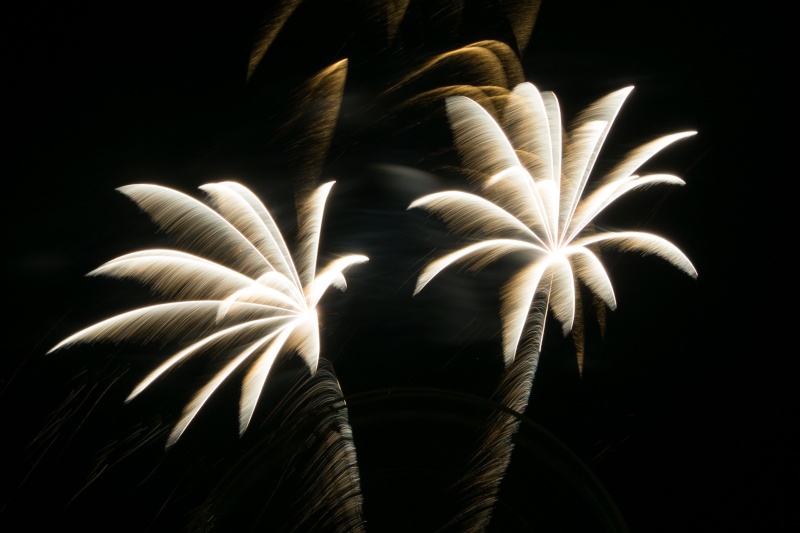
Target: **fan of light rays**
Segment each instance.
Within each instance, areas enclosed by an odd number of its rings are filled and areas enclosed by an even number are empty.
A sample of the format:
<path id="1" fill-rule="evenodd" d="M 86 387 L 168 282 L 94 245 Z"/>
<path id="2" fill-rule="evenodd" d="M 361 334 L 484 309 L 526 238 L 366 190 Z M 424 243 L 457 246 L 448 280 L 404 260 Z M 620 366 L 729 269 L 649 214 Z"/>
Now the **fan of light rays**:
<path id="1" fill-rule="evenodd" d="M 683 185 L 681 178 L 667 174 L 635 175 L 636 170 L 658 152 L 675 141 L 693 135 L 691 131 L 667 135 L 636 149 L 597 183 L 590 194 L 585 194 L 590 174 L 613 121 L 631 88 L 619 90 L 599 100 L 583 112 L 563 141 L 560 113 L 555 94 L 539 91 L 529 82 L 517 86 L 507 97 L 502 128 L 484 108 L 469 98 L 457 95 L 447 99 L 447 110 L 458 151 L 480 185 L 481 196 L 461 191 L 447 191 L 430 194 L 414 201 L 409 208 L 422 208 L 438 214 L 453 232 L 472 238 L 476 242 L 429 263 L 419 276 L 414 294 L 422 290 L 439 272 L 456 263 L 468 263 L 472 269 L 478 269 L 507 254 L 517 253 L 526 259 L 527 265 L 509 280 L 503 291 L 503 355 L 507 366 L 512 362 L 537 288 L 546 286 L 550 310 L 567 334 L 575 321 L 575 282 L 582 282 L 612 309 L 617 306 L 609 277 L 593 248 L 597 246 L 660 256 L 694 278 L 698 274 L 689 260 L 674 244 L 654 234 L 629 231 L 595 233 L 590 224 L 598 214 L 628 191 L 657 184 Z"/>
<path id="2" fill-rule="evenodd" d="M 323 184 L 303 199 L 298 216 L 299 232 L 302 238 L 297 252 L 292 256 L 273 217 L 252 191 L 235 182 L 208 183 L 201 188 L 208 196 L 207 204 L 176 190 L 153 184 L 138 184 L 121 187 L 120 191 L 131 199 L 165 231 L 176 237 L 181 246 L 199 255 L 177 250 L 157 249 L 134 252 L 109 261 L 89 274 L 133 279 L 149 286 L 160 295 L 176 300 L 129 311 L 105 320 L 73 334 L 52 348 L 49 353 L 79 342 L 173 340 L 185 342 L 187 346 L 169 357 L 138 384 L 126 400 L 132 400 L 169 371 L 189 358 L 206 353 L 226 353 L 227 363 L 189 401 L 167 439 L 167 447 L 174 445 L 213 393 L 234 373 L 245 368 L 239 411 L 239 430 L 242 435 L 249 425 L 266 380 L 278 355 L 295 351 L 305 362 L 312 373 L 316 371 L 320 353 L 317 306 L 328 288 L 346 289 L 344 273 L 349 267 L 367 261 L 364 255 L 349 255 L 335 259 L 323 268 L 317 270 L 317 258 L 324 207 L 333 182 Z"/>
<path id="3" fill-rule="evenodd" d="M 598 255 L 602 247 L 659 256 L 694 278 L 698 274 L 690 261 L 675 245 L 655 234 L 632 231 L 600 232 L 591 223 L 606 208 L 629 191 L 657 184 L 683 185 L 681 178 L 667 174 L 637 174 L 638 169 L 657 153 L 674 142 L 695 134 L 690 131 L 663 136 L 634 150 L 589 188 L 589 179 L 609 130 L 632 87 L 621 89 L 598 100 L 579 115 L 570 129 L 564 134 L 558 100 L 552 92 L 541 92 L 531 83 L 518 84 L 505 98 L 500 122 L 476 101 L 464 96 L 450 96 L 445 103 L 457 150 L 479 191 L 479 195 L 456 190 L 433 193 L 413 201 L 409 208 L 421 208 L 439 216 L 452 232 L 470 240 L 468 244 L 429 263 L 418 276 L 415 295 L 445 269 L 459 263 L 475 271 L 502 257 L 514 253 L 525 265 L 511 275 L 501 291 L 502 348 L 506 368 L 494 397 L 499 403 L 518 412 L 525 412 L 536 368 L 548 309 L 568 334 L 579 319 L 581 284 L 612 310 L 617 304 L 609 277 Z M 487 524 L 513 447 L 511 438 L 518 424 L 498 410 L 469 466 L 461 484 L 461 512 L 450 525 L 456 531 L 482 531 Z"/>

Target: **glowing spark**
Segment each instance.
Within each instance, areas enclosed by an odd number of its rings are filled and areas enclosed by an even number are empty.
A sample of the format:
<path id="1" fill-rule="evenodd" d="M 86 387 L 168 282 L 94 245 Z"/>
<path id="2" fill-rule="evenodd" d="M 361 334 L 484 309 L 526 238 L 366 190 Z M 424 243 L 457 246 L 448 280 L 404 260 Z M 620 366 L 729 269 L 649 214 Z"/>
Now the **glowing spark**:
<path id="1" fill-rule="evenodd" d="M 243 382 L 240 406 L 240 435 L 246 431 L 271 368 L 279 354 L 294 351 L 302 357 L 312 373 L 316 372 L 320 351 L 317 305 L 329 287 L 345 290 L 344 270 L 369 259 L 361 255 L 350 255 L 336 259 L 317 273 L 317 258 L 324 205 L 334 182 L 325 183 L 312 192 L 299 207 L 299 250 L 293 259 L 277 225 L 267 209 L 249 189 L 235 182 L 205 184 L 201 189 L 208 195 L 210 206 L 175 190 L 156 185 L 138 184 L 118 189 L 136 202 L 162 229 L 175 235 L 180 243 L 207 256 L 219 258 L 219 262 L 181 251 L 156 249 L 131 253 L 109 261 L 89 274 L 133 279 L 150 286 L 159 294 L 179 301 L 154 305 L 120 314 L 79 331 L 52 348 L 50 353 L 78 342 L 193 338 L 193 342 L 166 360 L 136 386 L 126 401 L 133 399 L 171 369 L 191 356 L 213 348 L 224 350 L 229 359 L 227 364 L 190 400 L 168 438 L 167 448 L 173 445 L 209 398 L 227 378 L 243 365 L 250 365 Z"/>

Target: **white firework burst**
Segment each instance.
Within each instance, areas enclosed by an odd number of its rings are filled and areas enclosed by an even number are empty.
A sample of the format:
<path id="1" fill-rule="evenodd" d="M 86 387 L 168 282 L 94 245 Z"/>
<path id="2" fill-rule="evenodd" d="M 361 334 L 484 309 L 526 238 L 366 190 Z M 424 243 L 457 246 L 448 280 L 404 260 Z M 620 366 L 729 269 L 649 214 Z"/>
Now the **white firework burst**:
<path id="1" fill-rule="evenodd" d="M 564 134 L 557 97 L 551 92 L 540 92 L 532 83 L 521 83 L 505 96 L 502 126 L 480 105 L 466 96 L 451 96 L 445 104 L 458 151 L 480 186 L 480 195 L 454 190 L 430 194 L 413 201 L 409 208 L 422 208 L 439 215 L 452 231 L 475 241 L 426 265 L 418 279 L 415 294 L 422 290 L 438 273 L 455 263 L 464 263 L 476 270 L 507 254 L 515 253 L 525 259 L 525 266 L 510 277 L 501 294 L 501 307 L 504 359 L 507 367 L 514 359 L 528 316 L 537 295 L 544 295 L 546 305 L 561 324 L 565 334 L 571 330 L 576 317 L 576 292 L 580 281 L 613 310 L 617 303 L 609 277 L 595 250 L 604 247 L 658 255 L 693 277 L 698 276 L 693 264 L 674 244 L 654 234 L 633 231 L 597 232 L 591 224 L 597 215 L 627 192 L 656 184 L 682 185 L 684 180 L 669 174 L 636 175 L 638 169 L 663 148 L 696 132 L 690 131 L 667 135 L 634 149 L 585 194 L 590 175 L 613 122 L 632 87 L 623 88 L 598 100 L 577 117 L 574 127 Z"/>
<path id="2" fill-rule="evenodd" d="M 109 261 L 88 274 L 133 279 L 149 286 L 158 293 L 175 301 L 140 308 L 107 319 L 75 333 L 52 348 L 49 353 L 80 342 L 137 340 L 144 341 L 153 339 L 187 341 L 187 346 L 168 358 L 137 385 L 125 401 L 130 401 L 178 364 L 193 356 L 211 351 L 226 354 L 227 362 L 188 402 L 168 438 L 167 448 L 174 444 L 210 397 L 226 379 L 242 367 L 248 367 L 243 380 L 239 412 L 240 435 L 246 431 L 270 371 L 277 357 L 283 353 L 297 352 L 313 374 L 316 370 L 320 353 L 317 305 L 329 287 L 346 289 L 345 269 L 368 260 L 364 255 L 349 255 L 335 259 L 318 272 L 317 259 L 324 207 L 334 181 L 323 184 L 310 193 L 298 208 L 298 248 L 292 257 L 274 218 L 253 192 L 236 182 L 208 183 L 200 187 L 208 196 L 208 205 L 174 189 L 152 184 L 138 184 L 121 187 L 120 191 L 129 197 L 165 231 L 175 236 L 181 246 L 200 255 L 169 249 L 152 249 L 130 253 Z"/>

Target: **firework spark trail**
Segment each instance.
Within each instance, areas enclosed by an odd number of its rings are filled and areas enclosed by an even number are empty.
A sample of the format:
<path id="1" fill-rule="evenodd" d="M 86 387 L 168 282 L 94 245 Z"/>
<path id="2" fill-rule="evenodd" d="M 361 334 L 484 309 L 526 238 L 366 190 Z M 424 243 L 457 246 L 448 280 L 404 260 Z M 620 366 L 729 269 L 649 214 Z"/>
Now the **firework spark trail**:
<path id="1" fill-rule="evenodd" d="M 307 403 L 297 410 L 311 413 L 310 419 L 317 421 L 314 430 L 308 433 L 304 443 L 298 448 L 309 450 L 311 455 L 298 466 L 299 473 L 295 480 L 300 484 L 298 501 L 304 504 L 297 512 L 292 531 L 364 531 L 364 521 L 361 517 L 362 499 L 356 452 L 346 406 L 340 387 L 332 366 L 327 360 L 321 360 L 321 366 L 313 383 L 308 386 L 308 392 L 301 397 Z"/>
<path id="2" fill-rule="evenodd" d="M 488 526 L 498 498 L 501 483 L 510 462 L 514 447 L 513 438 L 519 427 L 519 415 L 526 410 L 538 364 L 545 323 L 547 302 L 545 293 L 536 299 L 529 315 L 527 332 L 513 362 L 504 371 L 492 397 L 492 401 L 503 408 L 491 412 L 487 426 L 480 435 L 477 446 L 464 469 L 461 478 L 452 486 L 456 500 L 452 519 L 438 531 L 476 533 L 484 531 Z"/>
<path id="3" fill-rule="evenodd" d="M 255 71 L 261 64 L 268 50 L 299 6 L 304 0 L 276 0 L 276 5 L 267 11 L 263 18 L 252 47 L 248 63 L 247 80 L 251 79 Z M 362 9 L 365 7 L 370 13 L 375 14 L 382 18 L 385 25 L 387 41 L 391 42 L 395 37 L 404 18 L 411 0 L 372 0 L 367 2 L 368 6 L 358 6 Z"/>
<path id="4" fill-rule="evenodd" d="M 695 133 L 685 132 L 663 136 L 630 152 L 619 164 L 599 179 L 595 187 L 585 194 L 591 172 L 613 122 L 632 88 L 621 89 L 603 97 L 580 114 L 566 134 L 562 134 L 561 114 L 555 94 L 540 91 L 530 83 L 522 83 L 507 95 L 501 123 L 478 103 L 462 95 L 447 98 L 447 110 L 457 149 L 482 197 L 456 190 L 429 194 L 412 202 L 409 208 L 423 208 L 439 216 L 453 232 L 469 238 L 473 243 L 429 263 L 418 278 L 415 294 L 422 290 L 439 272 L 457 263 L 467 264 L 473 272 L 509 253 L 524 258 L 527 264 L 512 275 L 501 291 L 501 311 L 504 361 L 506 368 L 494 398 L 501 406 L 521 415 L 526 409 L 538 361 L 547 310 L 551 311 L 567 336 L 581 320 L 580 284 L 584 284 L 603 305 L 615 310 L 616 300 L 611 282 L 599 258 L 598 246 L 658 255 L 694 278 L 698 275 L 692 263 L 675 245 L 654 234 L 628 231 L 597 232 L 591 223 L 598 214 L 628 191 L 657 184 L 683 185 L 683 180 L 669 174 L 635 175 L 641 166 L 666 146 Z M 456 531 L 482 531 L 487 527 L 500 485 L 511 458 L 512 438 L 519 425 L 518 419 L 498 409 L 457 487 L 460 510 L 446 528 Z M 582 373 L 582 350 L 578 350 L 579 369 Z"/>
<path id="5" fill-rule="evenodd" d="M 277 403 L 263 423 L 280 427 L 282 431 L 268 431 L 227 469 L 227 475 L 216 485 L 194 517 L 191 530 L 204 530 L 209 528 L 240 529 L 242 523 L 249 529 L 278 527 L 281 531 L 363 531 L 365 524 L 361 513 L 362 499 L 356 453 L 346 404 L 332 365 L 325 359 L 320 359 L 318 371 L 314 375 L 298 374 L 292 381 L 290 388 Z"/>
<path id="6" fill-rule="evenodd" d="M 452 50 L 438 54 L 427 60 L 421 65 L 402 77 L 383 92 L 382 97 L 401 90 L 413 91 L 414 95 L 406 104 L 419 100 L 431 102 L 437 101 L 455 90 L 465 90 L 473 93 L 483 90 L 493 92 L 514 86 L 524 81 L 523 69 L 518 57 L 507 44 L 495 40 L 483 40 Z M 430 91 L 417 88 L 431 78 L 435 80 L 446 77 L 445 73 L 457 72 L 460 79 L 468 79 L 470 84 L 458 84 L 442 87 L 438 82 Z"/>
<path id="7" fill-rule="evenodd" d="M 285 24 L 302 1 L 303 0 L 279 0 L 277 7 L 269 13 L 259 30 L 248 61 L 247 79 L 250 79 L 263 58 L 265 54 Z"/>

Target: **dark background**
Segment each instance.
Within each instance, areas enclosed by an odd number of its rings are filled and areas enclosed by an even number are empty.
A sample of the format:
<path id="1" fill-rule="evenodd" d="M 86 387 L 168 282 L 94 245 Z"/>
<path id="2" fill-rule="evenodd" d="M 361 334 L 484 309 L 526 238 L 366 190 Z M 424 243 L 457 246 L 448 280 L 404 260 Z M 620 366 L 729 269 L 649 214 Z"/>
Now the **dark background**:
<path id="1" fill-rule="evenodd" d="M 249 84 L 246 80 L 248 54 L 262 20 L 275 4 L 234 1 L 189 7 L 144 2 L 114 5 L 37 3 L 5 13 L 3 53 L 6 245 L 4 296 L 5 347 L 0 365 L 0 405 L 4 425 L 0 526 L 5 531 L 29 531 L 53 525 L 136 531 L 182 530 L 221 466 L 253 454 L 259 435 L 235 436 L 235 383 L 169 454 L 163 453 L 164 432 L 193 390 L 187 378 L 129 405 L 121 403 L 138 376 L 152 368 L 145 354 L 101 346 L 79 347 L 45 357 L 48 349 L 79 328 L 148 300 L 147 292 L 129 283 L 84 277 L 85 272 L 122 253 L 169 242 L 114 188 L 134 182 L 155 182 L 195 194 L 198 185 L 221 179 L 238 179 L 258 193 L 282 224 L 293 225 L 291 151 L 301 149 L 298 132 L 280 127 L 297 109 L 292 90 L 311 75 L 345 56 L 350 61 L 344 102 L 324 177 L 336 179 L 322 236 L 326 252 L 367 253 L 372 261 L 348 272 L 349 291 L 326 296 L 323 356 L 332 362 L 349 402 L 361 465 L 369 531 L 391 530 L 398 517 L 424 524 L 437 496 L 437 461 L 454 460 L 452 435 L 417 452 L 382 434 L 413 432 L 416 425 L 471 427 L 500 370 L 497 295 L 504 271 L 494 267 L 479 275 L 445 275 L 412 299 L 414 275 L 434 246 L 450 242 L 438 225 L 404 209 L 412 199 L 445 183 L 433 173 L 448 140 L 442 116 L 393 115 L 380 108 L 376 95 L 423 58 L 484 38 L 508 40 L 511 33 L 493 2 L 467 2 L 461 26 L 446 17 L 409 18 L 400 31 L 405 47 L 387 47 L 370 1 L 337 6 L 310 0 L 299 8 Z M 567 117 L 614 89 L 634 85 L 602 154 L 610 159 L 657 135 L 692 129 L 699 134 L 666 149 L 652 164 L 687 181 L 683 188 L 659 187 L 631 194 L 601 223 L 661 234 L 679 246 L 698 268 L 696 281 L 651 256 L 615 255 L 607 263 L 620 307 L 609 315 L 605 339 L 590 327 L 584 377 L 579 378 L 569 343 L 549 327 L 527 415 L 534 433 L 574 459 L 570 483 L 587 474 L 594 484 L 586 492 L 607 498 L 632 531 L 783 531 L 798 523 L 796 356 L 792 344 L 792 241 L 784 237 L 794 180 L 784 139 L 792 140 L 791 105 L 781 97 L 787 80 L 785 14 L 762 7 L 743 9 L 721 2 L 581 2 L 544 0 L 523 59 L 526 78 L 542 89 L 555 90 Z M 524 514 L 525 500 L 545 497 L 528 475 L 550 453 L 522 441 L 519 473 L 510 473 L 503 500 L 509 514 Z M 385 163 L 419 170 L 379 170 L 372 163 Z M 570 504 L 554 502 L 557 512 L 575 512 Z M 386 396 L 394 389 L 405 412 Z M 394 470 L 379 458 L 397 457 Z"/>

